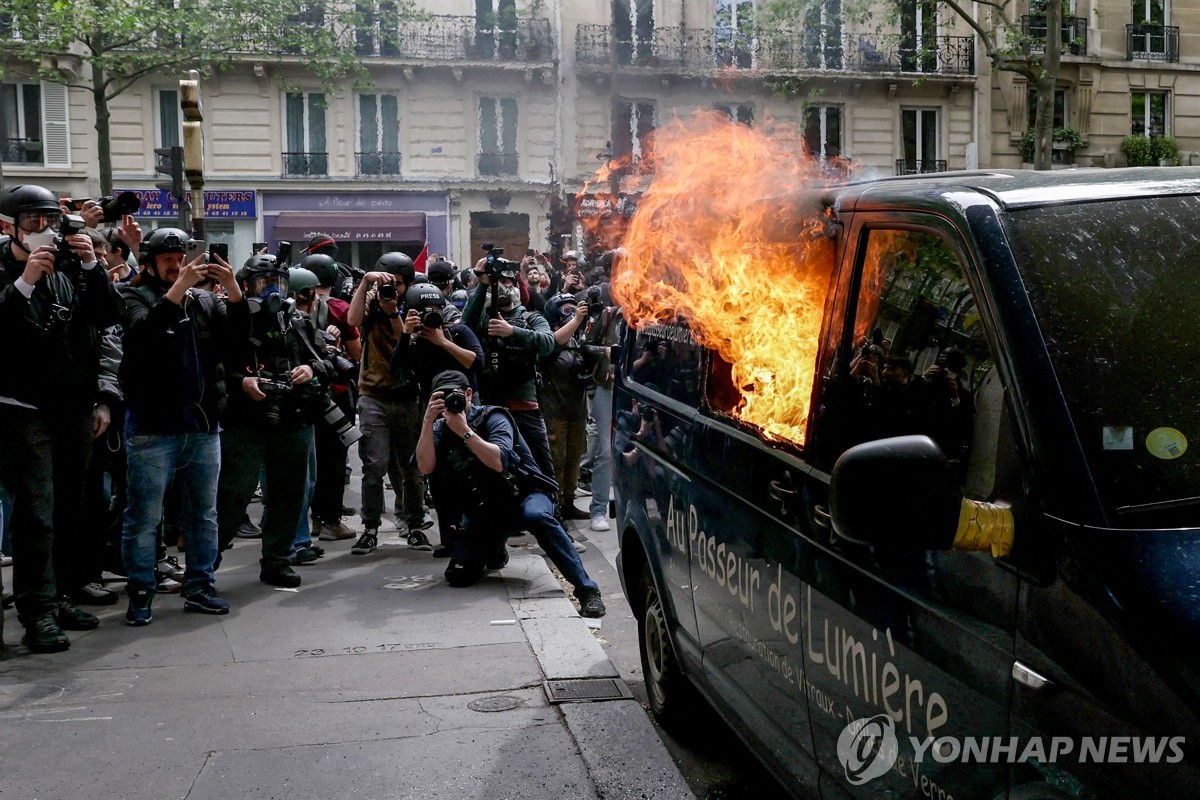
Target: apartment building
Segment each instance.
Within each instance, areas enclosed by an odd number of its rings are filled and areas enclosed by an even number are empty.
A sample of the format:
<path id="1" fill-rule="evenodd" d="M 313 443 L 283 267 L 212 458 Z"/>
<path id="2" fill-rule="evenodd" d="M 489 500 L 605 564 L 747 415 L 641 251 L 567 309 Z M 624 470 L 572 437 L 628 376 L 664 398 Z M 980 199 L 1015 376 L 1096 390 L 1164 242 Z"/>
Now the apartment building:
<path id="1" fill-rule="evenodd" d="M 847 160 L 866 173 L 887 174 L 1020 165 L 1017 145 L 1031 123 L 1032 99 L 1024 78 L 992 70 L 967 24 L 933 2 L 904 0 L 895 26 L 847 23 L 840 0 L 814 6 L 797 30 L 766 29 L 753 0 L 442 0 L 426 3 L 429 19 L 398 22 L 381 0 L 371 23 L 354 32 L 351 44 L 370 74 L 371 90 L 325 87 L 308 72 L 302 54 L 246 59 L 203 83 L 209 240 L 230 242 L 232 253 L 249 253 L 253 242 L 303 241 L 319 230 L 345 241 L 344 257 L 367 267 L 386 249 L 431 250 L 469 264 L 487 241 L 518 257 L 529 247 L 554 249 L 581 244 L 583 215 L 631 207 L 619 178 L 595 189 L 599 202 L 580 202 L 585 183 L 601 166 L 636 162 L 646 153 L 651 132 L 672 116 L 715 108 L 748 125 L 770 118 L 800 131 L 813 158 Z M 1104 0 L 1074 0 L 1063 22 L 1064 53 L 1055 125 L 1078 129 L 1086 143 L 1073 157 L 1080 165 L 1118 166 L 1121 139 L 1136 131 L 1177 136 L 1186 159 L 1200 149 L 1200 38 L 1189 28 L 1200 8 L 1172 8 L 1169 0 L 1134 0 L 1132 7 Z M 33 70 L 9 63 L 0 90 L 0 145 L 6 182 L 33 180 L 72 196 L 94 196 L 99 186 L 91 96 L 85 89 L 39 80 Z M 172 224 L 173 210 L 157 192 L 153 150 L 181 140 L 177 74 L 148 77 L 110 103 L 114 187 L 146 192 L 143 222 L 149 226 Z M 66 79 L 86 81 L 86 65 L 67 52 L 54 65 Z M 1036 12 L 1018 19 L 1035 37 L 1045 32 Z M 780 79 L 791 79 L 789 92 L 777 92 Z"/>

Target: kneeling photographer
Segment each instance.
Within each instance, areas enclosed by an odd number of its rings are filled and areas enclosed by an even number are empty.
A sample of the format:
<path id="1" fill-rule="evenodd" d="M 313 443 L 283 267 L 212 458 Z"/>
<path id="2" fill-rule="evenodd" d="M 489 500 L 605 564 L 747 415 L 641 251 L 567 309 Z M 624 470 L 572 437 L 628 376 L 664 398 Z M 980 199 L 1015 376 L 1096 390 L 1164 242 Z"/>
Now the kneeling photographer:
<path id="1" fill-rule="evenodd" d="M 262 254 L 251 257 L 244 266 L 252 328 L 248 340 L 239 347 L 229 379 L 231 384 L 228 419 L 222 435 L 221 468 L 218 496 L 218 521 L 221 549 L 229 547 L 258 483 L 260 471 L 265 472 L 265 487 L 260 580 L 273 586 L 298 587 L 302 579 L 291 567 L 292 545 L 305 508 L 310 448 L 313 444 L 314 424 L 323 412 L 326 390 L 334 371 L 312 319 L 295 309 L 295 301 L 287 299 L 289 280 L 287 267 L 278 263 L 275 256 Z"/>
<path id="2" fill-rule="evenodd" d="M 606 614 L 598 586 L 588 576 L 563 527 L 555 517 L 556 484 L 539 469 L 506 408 L 472 405 L 473 393 L 466 376 L 457 371 L 445 371 L 434 378 L 431 398 L 426 408 L 415 456 L 417 467 L 434 481 L 440 491 L 450 493 L 465 519 L 465 534 L 458 543 L 445 574 L 450 585 L 460 587 L 476 583 L 487 570 L 500 568 L 507 562 L 506 541 L 509 532 L 528 529 L 564 577 L 572 583 L 584 617 L 599 617 Z"/>

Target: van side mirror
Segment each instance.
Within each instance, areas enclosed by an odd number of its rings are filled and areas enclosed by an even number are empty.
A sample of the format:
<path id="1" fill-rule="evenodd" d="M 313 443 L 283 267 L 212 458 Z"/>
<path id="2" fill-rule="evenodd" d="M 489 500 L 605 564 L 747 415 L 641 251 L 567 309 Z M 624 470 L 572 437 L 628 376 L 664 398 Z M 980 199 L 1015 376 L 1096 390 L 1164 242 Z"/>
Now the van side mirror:
<path id="1" fill-rule="evenodd" d="M 833 528 L 838 535 L 853 543 L 891 549 L 926 550 L 949 549 L 955 540 L 963 498 L 959 479 L 938 446 L 928 436 L 916 435 L 891 438 L 864 443 L 848 449 L 836 462 L 832 475 L 830 501 Z"/>

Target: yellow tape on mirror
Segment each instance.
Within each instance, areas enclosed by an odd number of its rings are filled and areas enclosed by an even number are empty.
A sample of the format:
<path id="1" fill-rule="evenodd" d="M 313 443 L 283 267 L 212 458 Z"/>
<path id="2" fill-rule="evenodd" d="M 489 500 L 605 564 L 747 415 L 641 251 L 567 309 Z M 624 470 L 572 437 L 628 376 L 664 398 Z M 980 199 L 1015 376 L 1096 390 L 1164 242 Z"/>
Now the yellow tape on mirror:
<path id="1" fill-rule="evenodd" d="M 962 502 L 958 527 L 952 546 L 952 550 L 979 551 L 990 550 L 994 558 L 1006 556 L 1011 551 L 1014 539 L 1014 517 L 1009 507 L 964 498 Z"/>

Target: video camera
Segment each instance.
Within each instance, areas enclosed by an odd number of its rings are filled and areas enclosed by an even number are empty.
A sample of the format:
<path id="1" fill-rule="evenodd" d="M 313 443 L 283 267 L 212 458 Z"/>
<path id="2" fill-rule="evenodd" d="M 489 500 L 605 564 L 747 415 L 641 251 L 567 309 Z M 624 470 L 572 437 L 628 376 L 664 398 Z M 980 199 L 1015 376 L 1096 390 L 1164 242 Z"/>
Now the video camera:
<path id="1" fill-rule="evenodd" d="M 504 250 L 496 247 L 491 243 L 486 243 L 481 246 L 485 254 L 485 263 L 482 274 L 486 275 L 490 278 L 494 278 L 506 272 L 514 272 L 519 269 L 519 265 L 510 260 L 502 258 Z"/>
<path id="2" fill-rule="evenodd" d="M 82 217 L 72 214 L 67 214 L 62 216 L 58 234 L 53 242 L 57 249 L 54 266 L 56 271 L 70 273 L 82 271 L 82 263 L 66 241 L 67 237 L 85 232 L 86 224 Z"/>

